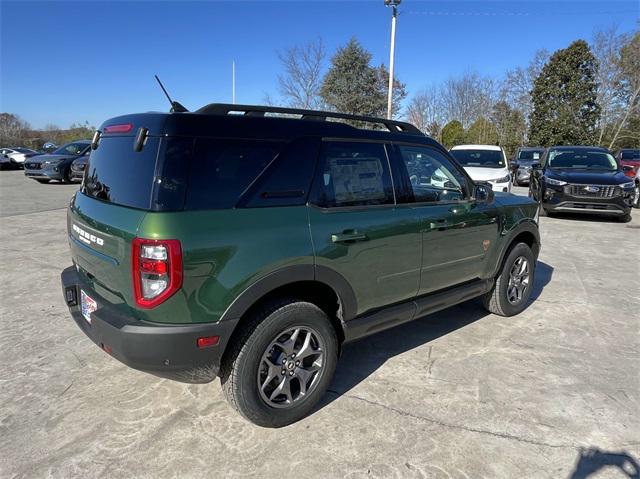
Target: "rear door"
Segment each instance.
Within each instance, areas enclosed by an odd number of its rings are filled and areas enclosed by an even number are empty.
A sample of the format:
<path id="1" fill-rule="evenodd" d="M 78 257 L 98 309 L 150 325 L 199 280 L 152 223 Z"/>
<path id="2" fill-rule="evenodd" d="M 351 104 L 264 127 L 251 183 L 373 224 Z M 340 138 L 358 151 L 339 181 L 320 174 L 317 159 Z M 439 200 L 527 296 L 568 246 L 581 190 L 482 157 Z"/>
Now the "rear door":
<path id="1" fill-rule="evenodd" d="M 317 265 L 329 268 L 339 273 L 349 282 L 356 296 L 358 314 L 390 304 L 413 298 L 417 293 L 420 273 L 421 237 L 415 216 L 409 209 L 396 209 L 393 183 L 387 153 L 388 144 L 370 142 L 331 140 L 323 142 L 309 211 L 311 232 Z"/>
<path id="2" fill-rule="evenodd" d="M 433 147 L 406 145 L 395 145 L 395 160 L 401 173 L 398 179 L 398 188 L 407 192 L 403 197 L 404 207 L 413 211 L 419 223 L 422 237 L 422 255 L 419 296 L 482 277 L 490 251 L 494 246 L 497 235 L 497 210 L 494 206 L 476 202 L 472 197 L 472 184 L 457 165 L 441 152 Z"/>

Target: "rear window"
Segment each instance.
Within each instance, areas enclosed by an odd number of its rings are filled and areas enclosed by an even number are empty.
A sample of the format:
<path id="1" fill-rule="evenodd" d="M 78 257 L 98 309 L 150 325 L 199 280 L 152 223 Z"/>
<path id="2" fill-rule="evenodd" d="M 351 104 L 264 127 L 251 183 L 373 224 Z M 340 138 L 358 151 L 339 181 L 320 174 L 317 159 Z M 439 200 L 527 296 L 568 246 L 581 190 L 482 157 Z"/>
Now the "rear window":
<path id="1" fill-rule="evenodd" d="M 160 139 L 156 137 L 148 137 L 144 148 L 139 152 L 133 151 L 133 137 L 105 137 L 100 140 L 98 148 L 91 153 L 83 184 L 82 192 L 88 196 L 107 202 L 124 206 L 142 209 L 150 209 L 157 154 Z"/>
<path id="2" fill-rule="evenodd" d="M 623 150 L 622 153 L 621 158 L 624 160 L 640 160 L 640 150 Z"/>

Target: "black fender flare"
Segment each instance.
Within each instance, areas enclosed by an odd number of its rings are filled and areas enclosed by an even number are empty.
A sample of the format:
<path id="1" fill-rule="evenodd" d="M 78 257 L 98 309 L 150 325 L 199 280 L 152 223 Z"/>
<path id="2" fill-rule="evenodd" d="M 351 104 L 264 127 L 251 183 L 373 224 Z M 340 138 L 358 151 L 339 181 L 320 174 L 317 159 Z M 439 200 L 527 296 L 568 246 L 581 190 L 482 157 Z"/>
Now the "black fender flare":
<path id="1" fill-rule="evenodd" d="M 355 294 L 347 281 L 342 275 L 327 267 L 310 264 L 301 264 L 282 267 L 268 274 L 254 282 L 238 295 L 222 315 L 220 321 L 238 320 L 259 300 L 278 288 L 291 284 L 304 281 L 315 281 L 330 287 L 336 294 L 340 303 L 340 320 L 344 321 L 355 317 L 357 309 L 357 303 Z"/>
<path id="2" fill-rule="evenodd" d="M 535 259 L 537 260 L 541 246 L 538 224 L 529 218 L 524 220 L 523 220 L 510 230 L 505 233 L 502 243 L 495 269 L 492 276 L 495 277 L 501 269 L 506 256 L 507 256 L 515 238 L 520 234 L 524 232 L 530 233 L 534 236 L 537 247 L 533 252 Z"/>

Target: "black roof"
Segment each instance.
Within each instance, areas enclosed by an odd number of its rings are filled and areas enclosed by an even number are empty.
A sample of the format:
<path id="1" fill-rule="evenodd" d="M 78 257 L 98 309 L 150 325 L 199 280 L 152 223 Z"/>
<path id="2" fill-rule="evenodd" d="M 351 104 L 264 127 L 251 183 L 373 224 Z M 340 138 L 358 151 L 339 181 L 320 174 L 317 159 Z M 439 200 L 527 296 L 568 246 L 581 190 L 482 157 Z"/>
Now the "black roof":
<path id="1" fill-rule="evenodd" d="M 193 112 L 183 112 L 165 113 L 153 112 L 133 114 L 112 118 L 104 122 L 100 130 L 107 126 L 131 122 L 133 128 L 130 134 L 134 135 L 139 127 L 146 127 L 151 135 L 242 138 L 274 140 L 287 140 L 302 136 L 318 136 L 328 138 L 348 138 L 381 140 L 424 144 L 441 148 L 436 141 L 426 136 L 417 128 L 409 123 L 393 120 L 312 110 L 225 104 L 211 104 Z M 373 126 L 377 129 L 366 129 L 365 125 Z"/>

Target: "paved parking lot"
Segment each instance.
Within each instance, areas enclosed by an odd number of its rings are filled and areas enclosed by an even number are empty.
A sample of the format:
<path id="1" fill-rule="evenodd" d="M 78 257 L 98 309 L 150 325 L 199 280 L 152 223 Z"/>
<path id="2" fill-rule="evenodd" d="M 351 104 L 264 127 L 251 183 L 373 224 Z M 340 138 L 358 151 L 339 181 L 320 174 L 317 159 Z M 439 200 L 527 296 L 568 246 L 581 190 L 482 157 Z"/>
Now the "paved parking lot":
<path id="1" fill-rule="evenodd" d="M 532 478 L 637 477 L 640 457 L 640 246 L 640 212 L 628 225 L 589 218 L 541 218 L 542 246 L 532 305 L 519 316 L 507 319 L 487 314 L 476 300 L 347 346 L 340 361 L 335 379 L 319 410 L 301 422 L 279 430 L 260 429 L 239 418 L 225 403 L 217 381 L 207 385 L 184 385 L 130 370 L 95 347 L 72 322 L 62 299 L 58 272 L 69 264 L 64 208 L 75 186 L 36 183 L 13 171 L 0 173 L 0 263 L 3 287 L 0 292 L 0 477 L 125 477 L 246 477 L 250 476 L 448 478 Z"/>

